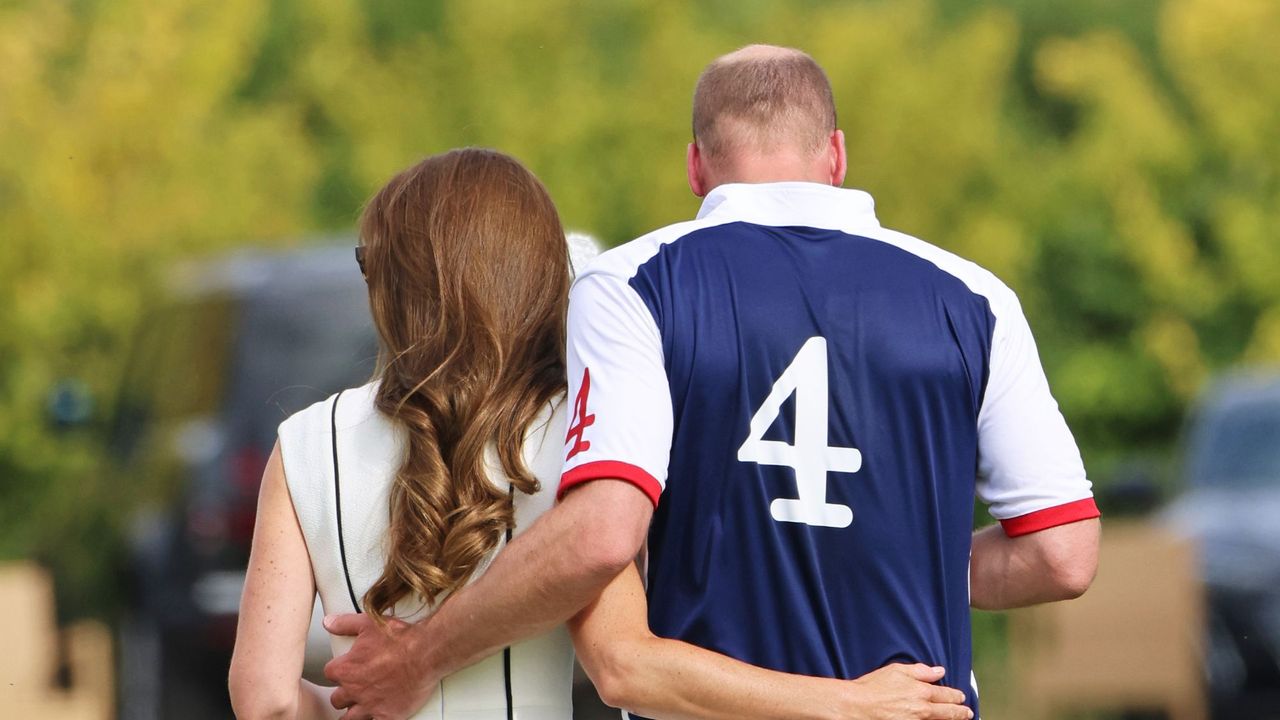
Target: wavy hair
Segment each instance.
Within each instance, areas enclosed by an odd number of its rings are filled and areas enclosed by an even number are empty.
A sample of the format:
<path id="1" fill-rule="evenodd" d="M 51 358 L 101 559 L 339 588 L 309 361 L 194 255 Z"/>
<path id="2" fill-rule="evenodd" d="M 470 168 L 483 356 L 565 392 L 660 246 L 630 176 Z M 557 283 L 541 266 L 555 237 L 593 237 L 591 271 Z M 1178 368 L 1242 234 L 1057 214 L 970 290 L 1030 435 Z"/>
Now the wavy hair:
<path id="1" fill-rule="evenodd" d="M 388 552 L 384 572 L 363 597 L 366 610 L 378 620 L 411 592 L 431 603 L 464 585 L 515 522 L 510 489 L 532 494 L 540 487 L 522 459 L 524 438 L 532 422 L 565 388 L 564 339 L 570 269 L 565 237 L 558 214 L 543 184 L 516 160 L 493 150 L 468 148 L 432 156 L 398 174 L 366 204 L 359 223 L 372 314 L 381 343 L 376 407 L 407 430 L 407 451 L 390 490 Z"/>

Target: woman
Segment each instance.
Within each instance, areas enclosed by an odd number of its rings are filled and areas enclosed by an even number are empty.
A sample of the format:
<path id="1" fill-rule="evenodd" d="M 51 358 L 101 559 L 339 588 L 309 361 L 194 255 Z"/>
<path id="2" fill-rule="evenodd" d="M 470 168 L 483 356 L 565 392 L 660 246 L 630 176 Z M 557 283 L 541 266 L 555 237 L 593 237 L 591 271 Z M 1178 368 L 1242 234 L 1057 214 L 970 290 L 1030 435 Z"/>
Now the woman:
<path id="1" fill-rule="evenodd" d="M 563 231 L 553 204 L 539 181 L 516 161 L 492 150 L 464 149 L 430 157 L 393 178 L 370 202 L 361 217 L 359 259 L 383 352 L 376 381 L 318 403 L 284 422 L 264 476 L 230 679 L 232 703 L 239 718 L 338 717 L 328 703 L 329 690 L 300 680 L 306 632 L 317 590 L 326 613 L 363 611 L 376 618 L 422 619 L 443 598 L 483 572 L 497 551 L 553 504 L 565 430 L 564 332 L 570 268 Z M 797 677 L 759 670 L 697 648 L 649 636 L 638 574 L 632 569 L 573 623 L 587 669 L 606 689 L 606 696 L 656 715 L 777 716 L 836 710 L 873 700 L 856 683 Z M 522 643 L 445 679 L 414 718 L 569 720 L 573 648 L 565 628 Z M 642 692 L 609 672 L 623 665 L 647 682 Z M 903 703 L 919 695 L 920 682 L 893 695 Z M 350 639 L 334 637 L 334 653 L 346 652 Z"/>

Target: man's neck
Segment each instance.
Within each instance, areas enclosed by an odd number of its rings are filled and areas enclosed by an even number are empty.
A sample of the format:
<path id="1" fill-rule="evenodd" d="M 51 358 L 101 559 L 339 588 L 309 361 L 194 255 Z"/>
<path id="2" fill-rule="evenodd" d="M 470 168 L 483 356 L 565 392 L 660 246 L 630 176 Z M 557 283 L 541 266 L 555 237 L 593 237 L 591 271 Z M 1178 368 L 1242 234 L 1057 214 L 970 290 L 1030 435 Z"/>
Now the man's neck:
<path id="1" fill-rule="evenodd" d="M 731 162 L 726 162 L 723 170 L 714 174 L 713 183 L 708 190 L 720 185 L 734 183 L 758 184 L 780 182 L 808 182 L 831 185 L 830 169 L 814 162 L 814 158 L 804 158 L 788 155 L 757 155 L 735 158 Z"/>

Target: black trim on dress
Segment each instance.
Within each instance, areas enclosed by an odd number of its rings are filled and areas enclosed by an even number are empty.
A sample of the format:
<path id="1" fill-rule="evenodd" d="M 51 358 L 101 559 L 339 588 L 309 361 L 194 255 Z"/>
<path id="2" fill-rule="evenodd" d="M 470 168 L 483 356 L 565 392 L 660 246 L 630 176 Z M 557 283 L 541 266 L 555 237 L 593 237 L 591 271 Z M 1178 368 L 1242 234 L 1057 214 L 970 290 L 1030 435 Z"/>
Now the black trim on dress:
<path id="1" fill-rule="evenodd" d="M 507 720 L 515 720 L 514 709 L 511 664 L 511 646 L 504 647 L 503 655 L 505 686 L 507 709 Z M 513 515 L 512 521 L 514 525 L 514 485 L 509 483 L 509 499 L 511 503 Z M 504 549 L 510 542 L 512 538 L 512 528 L 508 527 L 506 531 Z"/>
<path id="2" fill-rule="evenodd" d="M 337 524 L 337 534 L 340 554 L 344 576 L 351 601 L 356 613 L 363 613 L 354 591 L 345 550 L 341 504 L 341 490 L 337 443 L 336 414 L 339 400 L 343 392 L 339 392 L 334 399 L 331 415 L 331 427 L 333 470 L 335 503 Z"/>

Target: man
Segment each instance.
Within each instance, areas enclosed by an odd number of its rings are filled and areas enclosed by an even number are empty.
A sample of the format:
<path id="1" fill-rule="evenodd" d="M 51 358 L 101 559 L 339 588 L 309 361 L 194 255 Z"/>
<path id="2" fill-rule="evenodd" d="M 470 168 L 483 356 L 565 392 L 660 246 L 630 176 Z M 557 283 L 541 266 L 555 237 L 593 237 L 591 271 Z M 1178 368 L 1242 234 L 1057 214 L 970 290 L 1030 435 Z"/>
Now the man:
<path id="1" fill-rule="evenodd" d="M 1076 446 L 1050 393 L 1015 294 L 983 269 L 917 239 L 880 227 L 868 194 L 842 189 L 847 159 L 828 80 L 813 60 L 797 50 L 753 45 L 712 62 L 698 81 L 686 171 L 692 191 L 705 199 L 697 219 L 661 229 L 603 255 L 583 272 L 570 295 L 569 396 L 575 404 L 567 442 L 561 504 L 506 550 L 479 581 L 450 600 L 426 623 L 380 635 L 359 619 L 330 620 L 330 630 L 361 635 L 353 652 L 330 663 L 329 675 L 342 683 L 333 704 L 353 707 L 352 717 L 403 713 L 427 696 L 437 679 L 516 640 L 562 622 L 590 601 L 646 544 L 651 629 L 763 667 L 830 677 L 858 677 L 893 662 L 922 662 L 947 668 L 942 683 L 961 690 L 976 713 L 978 692 L 971 678 L 969 606 L 997 609 L 1075 597 L 1086 590 L 1096 569 L 1098 515 Z M 969 535 L 975 491 L 1002 524 Z"/>

